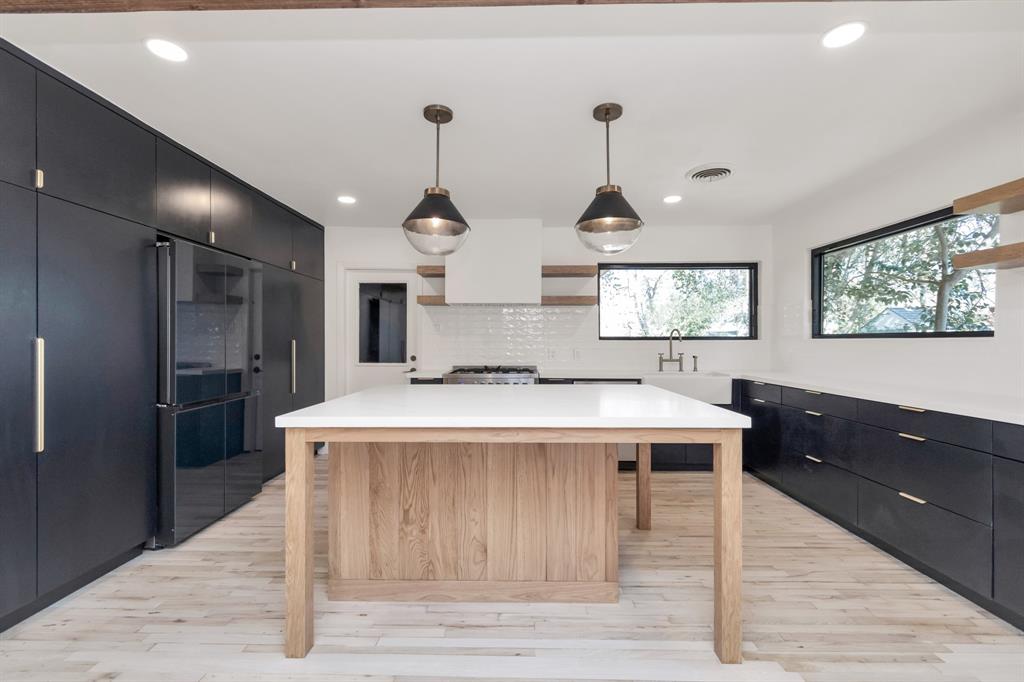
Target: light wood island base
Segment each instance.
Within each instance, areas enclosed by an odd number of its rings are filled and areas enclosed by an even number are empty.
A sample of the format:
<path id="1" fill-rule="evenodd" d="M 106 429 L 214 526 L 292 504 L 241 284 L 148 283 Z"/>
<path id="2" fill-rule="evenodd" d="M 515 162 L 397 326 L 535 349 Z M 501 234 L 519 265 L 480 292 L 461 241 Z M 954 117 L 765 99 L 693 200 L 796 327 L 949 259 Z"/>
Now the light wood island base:
<path id="1" fill-rule="evenodd" d="M 689 443 L 714 444 L 714 650 L 723 663 L 741 663 L 742 494 L 740 429 L 558 429 L 538 428 L 380 429 L 340 428 L 287 428 L 286 517 L 286 609 L 285 652 L 288 657 L 304 657 L 313 644 L 312 556 L 313 442 L 330 442 L 328 494 L 329 599 L 338 600 L 395 601 L 440 601 L 614 602 L 618 597 L 618 552 L 615 443 Z"/>

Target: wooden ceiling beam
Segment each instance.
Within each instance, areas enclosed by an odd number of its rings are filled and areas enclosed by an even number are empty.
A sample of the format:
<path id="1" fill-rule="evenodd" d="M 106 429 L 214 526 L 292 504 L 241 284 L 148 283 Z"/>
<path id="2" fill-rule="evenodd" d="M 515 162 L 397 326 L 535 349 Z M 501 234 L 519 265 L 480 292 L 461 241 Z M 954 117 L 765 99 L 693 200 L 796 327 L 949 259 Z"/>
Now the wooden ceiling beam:
<path id="1" fill-rule="evenodd" d="M 652 4 L 726 4 L 780 2 L 830 2 L 835 0 L 0 0 L 0 13 L 110 13 L 164 11 L 324 9 L 464 7 L 563 5 Z"/>

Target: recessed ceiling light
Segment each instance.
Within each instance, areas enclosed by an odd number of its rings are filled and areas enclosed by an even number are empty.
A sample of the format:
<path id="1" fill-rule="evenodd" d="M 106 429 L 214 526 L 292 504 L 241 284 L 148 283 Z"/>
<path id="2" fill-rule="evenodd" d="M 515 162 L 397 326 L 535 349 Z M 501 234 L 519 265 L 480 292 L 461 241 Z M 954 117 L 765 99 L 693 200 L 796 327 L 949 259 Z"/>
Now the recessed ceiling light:
<path id="1" fill-rule="evenodd" d="M 663 198 L 663 202 L 667 204 L 672 204 L 679 203 L 683 198 L 679 195 L 670 195 Z"/>
<path id="2" fill-rule="evenodd" d="M 348 205 L 355 204 L 357 200 L 355 197 L 347 195 L 341 195 L 337 197 L 339 203 Z"/>
<path id="3" fill-rule="evenodd" d="M 828 48 L 837 48 L 846 46 L 856 41 L 862 37 L 866 30 L 866 25 L 861 22 L 850 22 L 838 26 L 832 29 L 825 34 L 822 39 L 822 45 Z"/>
<path id="4" fill-rule="evenodd" d="M 182 47 L 172 42 L 161 39 L 149 39 L 144 43 L 150 52 L 159 57 L 166 60 L 176 62 L 185 62 L 188 58 L 188 54 Z"/>

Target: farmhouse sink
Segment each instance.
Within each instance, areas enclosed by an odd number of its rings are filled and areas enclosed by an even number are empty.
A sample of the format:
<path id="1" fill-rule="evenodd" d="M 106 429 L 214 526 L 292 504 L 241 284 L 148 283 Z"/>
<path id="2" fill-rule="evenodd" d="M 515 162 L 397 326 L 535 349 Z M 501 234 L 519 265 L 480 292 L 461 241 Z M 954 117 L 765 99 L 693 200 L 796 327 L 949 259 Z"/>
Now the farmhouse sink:
<path id="1" fill-rule="evenodd" d="M 716 372 L 701 372 L 693 373 L 673 371 L 667 371 L 654 374 L 647 374 L 642 377 L 642 383 L 656 386 L 698 400 L 715 404 L 730 404 L 732 400 L 732 381 L 729 375 Z"/>

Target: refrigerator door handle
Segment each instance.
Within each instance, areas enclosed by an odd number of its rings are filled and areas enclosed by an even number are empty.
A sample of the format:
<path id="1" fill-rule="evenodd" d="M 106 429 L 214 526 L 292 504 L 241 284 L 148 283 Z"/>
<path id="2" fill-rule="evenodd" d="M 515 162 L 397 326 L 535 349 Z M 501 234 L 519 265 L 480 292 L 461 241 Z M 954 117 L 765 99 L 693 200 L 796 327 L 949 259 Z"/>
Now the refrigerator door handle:
<path id="1" fill-rule="evenodd" d="M 158 276 L 158 403 L 171 405 L 175 403 L 175 371 L 174 346 L 175 324 L 174 316 L 175 294 L 174 260 L 175 242 L 158 242 L 157 246 L 165 247 L 157 249 L 158 259 L 157 266 Z"/>
<path id="2" fill-rule="evenodd" d="M 35 369 L 34 396 L 34 452 L 38 454 L 43 453 L 45 449 L 45 339 L 37 336 L 34 340 Z"/>
<path id="3" fill-rule="evenodd" d="M 293 395 L 297 393 L 297 344 L 294 338 L 291 341 L 291 365 L 290 388 L 290 393 Z"/>

